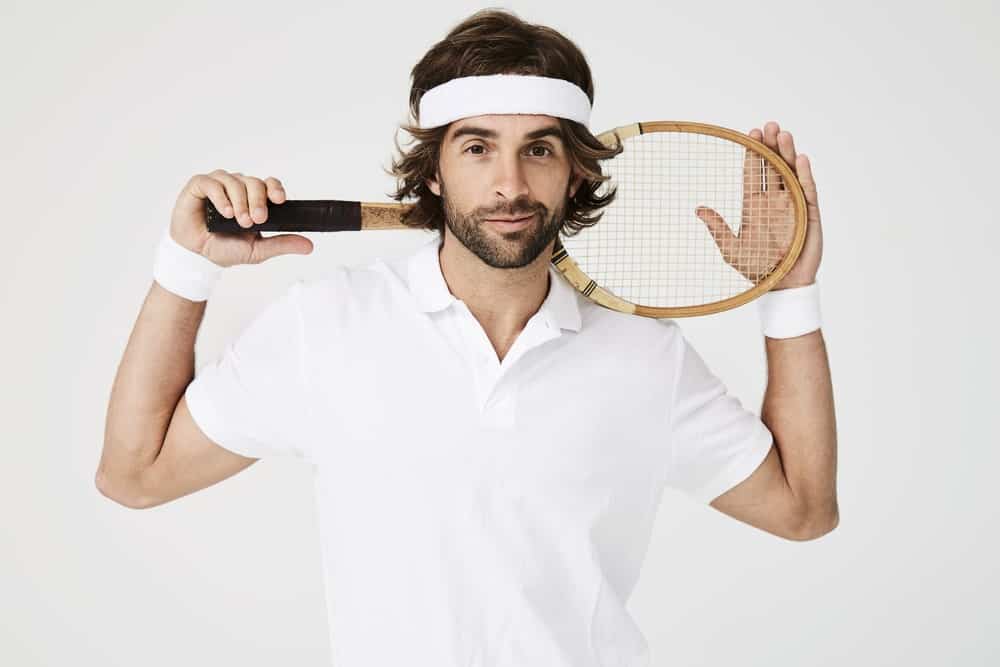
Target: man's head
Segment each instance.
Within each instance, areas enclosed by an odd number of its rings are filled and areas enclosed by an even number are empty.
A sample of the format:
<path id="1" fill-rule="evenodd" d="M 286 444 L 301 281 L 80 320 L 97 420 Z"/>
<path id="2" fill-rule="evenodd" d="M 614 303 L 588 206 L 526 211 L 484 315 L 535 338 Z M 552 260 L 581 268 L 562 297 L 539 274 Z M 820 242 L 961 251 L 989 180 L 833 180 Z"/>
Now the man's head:
<path id="1" fill-rule="evenodd" d="M 421 100 L 425 92 L 454 79 L 500 74 L 530 75 L 568 81 L 581 89 L 592 103 L 593 87 L 590 71 L 583 54 L 571 41 L 548 27 L 529 24 L 509 13 L 490 10 L 478 12 L 454 28 L 443 40 L 433 46 L 412 71 L 410 110 L 416 122 L 403 128 L 413 136 L 417 144 L 393 163 L 393 173 L 400 182 L 394 198 L 416 197 L 416 204 L 404 222 L 412 226 L 444 231 L 445 226 L 488 265 L 512 269 L 529 263 L 562 232 L 571 235 L 599 221 L 598 209 L 610 203 L 615 194 L 595 195 L 604 179 L 598 161 L 614 156 L 621 149 L 608 149 L 580 122 L 543 114 L 488 114 L 461 118 L 430 129 L 420 127 Z M 490 219 L 511 219 L 529 215 L 533 219 L 521 228 L 491 223 Z"/>
<path id="2" fill-rule="evenodd" d="M 442 199 L 445 225 L 462 243 L 489 265 L 496 268 L 519 268 L 532 262 L 555 238 L 562 226 L 567 200 L 579 186 L 581 177 L 572 174 L 558 119 L 541 115 L 483 115 L 452 122 L 440 143 L 438 177 L 427 180 L 429 190 Z"/>

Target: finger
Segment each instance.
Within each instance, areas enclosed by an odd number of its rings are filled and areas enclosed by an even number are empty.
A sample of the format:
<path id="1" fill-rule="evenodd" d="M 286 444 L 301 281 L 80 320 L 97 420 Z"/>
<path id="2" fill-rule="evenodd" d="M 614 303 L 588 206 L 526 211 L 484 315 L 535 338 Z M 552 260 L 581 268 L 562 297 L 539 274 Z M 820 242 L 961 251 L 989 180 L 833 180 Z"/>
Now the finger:
<path id="1" fill-rule="evenodd" d="M 763 141 L 763 134 L 761 130 L 756 127 L 749 132 L 749 136 L 753 139 L 757 141 Z"/>
<path id="2" fill-rule="evenodd" d="M 267 186 L 262 180 L 256 177 L 239 174 L 238 177 L 245 185 L 247 193 L 248 205 L 253 221 L 259 224 L 265 222 L 267 218 Z"/>
<path id="3" fill-rule="evenodd" d="M 235 216 L 240 226 L 248 228 L 252 227 L 253 222 L 249 214 L 246 186 L 237 176 L 221 169 L 211 172 L 210 176 L 221 183 L 224 186 L 227 196 L 232 204 Z"/>
<path id="4" fill-rule="evenodd" d="M 784 161 L 794 169 L 796 164 L 795 157 L 796 157 L 793 138 L 790 132 L 784 131 L 780 131 L 776 138 L 778 147 L 778 151 Z"/>
<path id="5" fill-rule="evenodd" d="M 695 211 L 696 216 L 704 222 L 715 242 L 720 249 L 729 249 L 735 240 L 735 236 L 732 231 L 721 216 L 714 209 L 698 206 Z"/>
<path id="6" fill-rule="evenodd" d="M 202 200 L 207 198 L 222 215 L 227 218 L 232 217 L 234 210 L 230 201 L 222 184 L 210 176 L 200 174 L 191 179 L 190 188 L 191 193 Z"/>
<path id="7" fill-rule="evenodd" d="M 255 239 L 249 263 L 258 264 L 273 257 L 289 254 L 309 255 L 313 249 L 313 244 L 308 238 L 295 234 L 279 234 L 266 238 L 262 237 Z"/>
<path id="8" fill-rule="evenodd" d="M 774 166 L 772 162 L 768 160 L 764 160 L 764 168 L 765 188 L 769 191 L 778 191 L 786 189 L 784 186 L 784 180 L 780 173 Z"/>
<path id="9" fill-rule="evenodd" d="M 777 123 L 772 120 L 764 124 L 764 145 L 776 153 L 780 150 L 778 146 L 778 134 L 781 130 Z M 773 192 L 781 189 L 781 178 L 778 174 L 778 172 L 771 164 L 765 160 L 766 164 L 764 168 L 764 177 L 767 190 Z"/>
<path id="10" fill-rule="evenodd" d="M 749 148 L 745 150 L 743 169 L 743 188 L 744 196 L 751 194 L 758 194 L 764 191 L 765 184 L 764 179 L 763 162 L 761 154 Z"/>
<path id="11" fill-rule="evenodd" d="M 777 150 L 777 135 L 780 129 L 778 125 L 775 121 L 770 121 L 765 124 L 763 136 L 764 136 L 763 143 L 773 150 Z"/>
<path id="12" fill-rule="evenodd" d="M 796 166 L 797 176 L 803 190 L 807 203 L 811 206 L 818 207 L 818 194 L 815 181 L 811 169 L 811 165 L 808 158 L 804 153 L 797 156 Z"/>
<path id="13" fill-rule="evenodd" d="M 283 203 L 287 198 L 284 188 L 279 179 L 273 177 L 269 177 L 263 180 L 267 187 L 268 198 L 275 203 Z"/>

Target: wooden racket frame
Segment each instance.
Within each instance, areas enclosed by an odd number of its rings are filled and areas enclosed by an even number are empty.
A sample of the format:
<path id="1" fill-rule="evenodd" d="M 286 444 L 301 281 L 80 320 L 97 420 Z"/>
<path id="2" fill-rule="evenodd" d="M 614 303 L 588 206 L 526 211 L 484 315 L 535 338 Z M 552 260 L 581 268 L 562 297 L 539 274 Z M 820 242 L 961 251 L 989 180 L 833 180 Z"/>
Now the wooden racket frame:
<path id="1" fill-rule="evenodd" d="M 794 202 L 795 224 L 793 240 L 788 252 L 771 273 L 751 289 L 727 299 L 695 306 L 671 307 L 658 307 L 639 305 L 621 298 L 602 287 L 582 270 L 569 254 L 557 236 L 551 262 L 575 289 L 599 305 L 620 312 L 654 318 L 670 318 L 700 316 L 720 312 L 740 306 L 764 294 L 786 275 L 796 261 L 805 241 L 807 226 L 807 209 L 803 190 L 794 172 L 777 153 L 761 142 L 734 130 L 708 124 L 684 121 L 653 121 L 634 123 L 603 132 L 596 137 L 608 147 L 635 136 L 657 132 L 684 132 L 710 135 L 738 143 L 760 154 L 781 174 Z M 361 230 L 394 229 L 414 229 L 401 223 L 401 215 L 413 204 L 361 202 L 360 206 Z"/>
<path id="2" fill-rule="evenodd" d="M 807 228 L 807 211 L 804 192 L 794 173 L 780 156 L 764 144 L 736 131 L 708 124 L 678 121 L 653 121 L 635 123 L 610 130 L 597 136 L 605 145 L 611 147 L 631 137 L 654 132 L 682 132 L 706 134 L 733 141 L 759 153 L 782 175 L 786 188 L 794 199 L 795 227 L 791 247 L 773 271 L 751 289 L 727 299 L 695 306 L 671 307 L 644 306 L 622 299 L 600 286 L 584 272 L 568 253 L 557 236 L 552 262 L 570 284 L 583 294 L 600 305 L 621 312 L 654 318 L 670 318 L 698 316 L 720 312 L 743 305 L 769 291 L 793 266 L 804 244 Z"/>

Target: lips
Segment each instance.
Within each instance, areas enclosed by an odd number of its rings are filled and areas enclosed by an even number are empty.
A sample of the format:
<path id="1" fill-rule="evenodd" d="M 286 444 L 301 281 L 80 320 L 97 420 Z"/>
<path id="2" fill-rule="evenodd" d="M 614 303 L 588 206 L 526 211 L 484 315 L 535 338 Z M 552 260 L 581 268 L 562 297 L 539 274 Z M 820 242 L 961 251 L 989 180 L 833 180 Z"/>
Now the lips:
<path id="1" fill-rule="evenodd" d="M 520 230 L 529 226 L 534 220 L 535 215 L 531 215 L 521 218 L 498 218 L 486 219 L 485 222 L 501 232 L 511 232 Z"/>
<path id="2" fill-rule="evenodd" d="M 532 218 L 534 216 L 530 214 L 529 215 L 516 218 L 489 218 L 485 220 L 493 222 L 503 222 L 508 223 L 524 221 Z"/>

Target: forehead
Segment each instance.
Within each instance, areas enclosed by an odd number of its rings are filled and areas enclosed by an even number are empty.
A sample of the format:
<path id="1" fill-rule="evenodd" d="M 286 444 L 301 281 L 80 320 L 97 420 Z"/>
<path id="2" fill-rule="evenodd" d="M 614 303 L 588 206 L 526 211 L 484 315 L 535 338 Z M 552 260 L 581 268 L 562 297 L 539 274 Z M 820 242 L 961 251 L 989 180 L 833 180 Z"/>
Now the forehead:
<path id="1" fill-rule="evenodd" d="M 560 130 L 560 124 L 558 118 L 539 114 L 496 114 L 476 116 L 460 119 L 451 123 L 445 136 L 445 141 L 449 140 L 462 130 L 483 130 L 493 134 L 500 138 L 520 139 L 544 129 Z"/>

